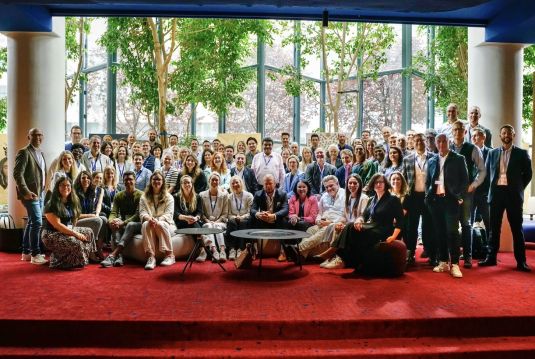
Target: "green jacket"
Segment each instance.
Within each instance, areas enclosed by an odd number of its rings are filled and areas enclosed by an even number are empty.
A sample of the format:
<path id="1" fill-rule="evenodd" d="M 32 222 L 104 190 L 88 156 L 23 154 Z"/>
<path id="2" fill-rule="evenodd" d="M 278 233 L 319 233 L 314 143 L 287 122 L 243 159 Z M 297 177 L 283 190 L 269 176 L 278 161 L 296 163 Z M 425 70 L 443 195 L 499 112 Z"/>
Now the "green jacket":
<path id="1" fill-rule="evenodd" d="M 109 219 L 110 222 L 114 219 L 119 218 L 126 224 L 130 222 L 140 222 L 139 213 L 139 205 L 140 199 L 143 194 L 142 190 L 135 189 L 133 196 L 128 196 L 125 189 L 115 195 Z"/>

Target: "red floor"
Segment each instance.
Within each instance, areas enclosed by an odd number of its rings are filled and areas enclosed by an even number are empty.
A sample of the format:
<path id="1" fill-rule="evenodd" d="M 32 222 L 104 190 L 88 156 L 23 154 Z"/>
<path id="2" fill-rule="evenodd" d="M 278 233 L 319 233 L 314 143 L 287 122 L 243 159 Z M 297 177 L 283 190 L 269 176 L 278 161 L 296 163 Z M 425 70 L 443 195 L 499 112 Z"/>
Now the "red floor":
<path id="1" fill-rule="evenodd" d="M 225 263 L 226 273 L 212 263 L 194 264 L 183 279 L 180 275 L 183 261 L 169 268 L 158 267 L 153 271 L 144 271 L 142 264 L 130 263 L 124 267 L 104 269 L 95 264 L 81 270 L 60 271 L 19 261 L 21 255 L 0 253 L 0 328 L 9 335 L 8 327 L 21 332 L 35 331 L 35 338 L 46 332 L 63 334 L 82 329 L 112 337 L 116 331 L 128 332 L 127 342 L 147 337 L 146 331 L 150 332 L 150 347 L 160 340 L 160 334 L 173 341 L 175 350 L 179 340 L 243 340 L 245 346 L 255 346 L 254 339 L 312 341 L 321 339 L 358 340 L 365 338 L 403 338 L 471 336 L 477 343 L 477 337 L 499 337 L 509 347 L 524 351 L 535 335 L 535 273 L 516 272 L 512 253 L 500 254 L 498 267 L 463 269 L 464 279 L 455 279 L 445 273 L 434 273 L 422 260 L 401 278 L 393 279 L 352 276 L 350 270 L 325 270 L 314 264 L 306 264 L 301 272 L 297 266 L 277 263 L 272 259 L 265 260 L 263 273 L 259 274 L 255 269 L 235 270 L 232 262 Z M 22 351 L 19 343 L 9 350 L 9 343 L 0 339 L 0 354 L 31 355 L 31 350 Z M 528 250 L 528 262 L 535 268 L 535 250 Z M 92 339 L 76 345 L 90 347 Z M 518 337 L 512 344 L 504 337 Z M 190 347 L 192 356 L 196 356 L 194 347 Z M 177 354 L 157 352 L 164 356 Z M 225 348 L 236 344 L 220 344 Z M 268 349 L 273 350 L 277 345 L 271 344 Z"/>

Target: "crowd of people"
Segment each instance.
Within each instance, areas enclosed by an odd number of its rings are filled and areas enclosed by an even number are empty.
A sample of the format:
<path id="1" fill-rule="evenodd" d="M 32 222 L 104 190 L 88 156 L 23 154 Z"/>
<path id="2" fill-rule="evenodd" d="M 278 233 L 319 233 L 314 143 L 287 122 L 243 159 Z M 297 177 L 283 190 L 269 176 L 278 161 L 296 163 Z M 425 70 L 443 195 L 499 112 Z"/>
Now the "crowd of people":
<path id="1" fill-rule="evenodd" d="M 405 134 L 394 133 L 390 127 L 382 127 L 382 139 L 372 138 L 369 130 L 362 131 L 361 136 L 349 142 L 345 134 L 339 132 L 336 143 L 321 146 L 319 134 L 311 134 L 309 147 L 291 143 L 289 133 L 281 133 L 281 148 L 274 149 L 274 140 L 266 136 L 259 144 L 255 136 L 231 146 L 218 140 L 200 142 L 193 138 L 189 147 L 179 146 L 179 136 L 169 135 L 167 148 L 162 148 L 155 130 L 148 131 L 148 139 L 139 142 L 133 134 L 118 138 L 94 136 L 83 140 L 80 126 L 71 127 L 71 141 L 48 168 L 40 148 L 44 133 L 35 128 L 28 132 L 29 145 L 18 152 L 13 172 L 19 198 L 27 209 L 28 221 L 24 234 L 22 260 L 57 268 L 81 268 L 93 260 L 104 267 L 123 266 L 122 251 L 141 233 L 146 260 L 145 269 L 155 269 L 157 253 L 162 253 L 164 259 L 158 265 L 167 266 L 175 264 L 172 236 L 177 228 L 209 227 L 225 230 L 219 235 L 203 237 L 204 246 L 195 260 L 219 262 L 240 258 L 252 246 L 243 239 L 232 236 L 232 231 L 250 228 L 289 228 L 308 232 L 310 236 L 297 243 L 282 246 L 277 260 L 315 260 L 325 269 L 350 267 L 357 269 L 373 257 L 374 250 L 380 242 L 404 241 L 407 248 L 407 265 L 415 264 L 417 243 L 421 239 L 424 249 L 422 255 L 436 272 L 447 272 L 456 278 L 461 278 L 460 260 L 465 268 L 472 268 L 473 227 L 475 222 L 489 231 L 484 245 L 485 257 L 478 266 L 492 266 L 497 264 L 502 216 L 506 209 L 513 235 L 515 260 L 519 271 L 531 271 L 526 261 L 522 222 L 523 193 L 532 176 L 531 161 L 527 152 L 513 145 L 516 130 L 510 125 L 502 126 L 498 135 L 502 144 L 491 149 L 491 132 L 479 123 L 481 113 L 478 107 L 471 107 L 468 121 L 457 119 L 457 105 L 449 104 L 446 123 L 424 132 L 409 131 Z M 41 242 L 51 254 L 46 260 Z M 107 241 L 112 245 L 109 253 L 104 255 Z"/>

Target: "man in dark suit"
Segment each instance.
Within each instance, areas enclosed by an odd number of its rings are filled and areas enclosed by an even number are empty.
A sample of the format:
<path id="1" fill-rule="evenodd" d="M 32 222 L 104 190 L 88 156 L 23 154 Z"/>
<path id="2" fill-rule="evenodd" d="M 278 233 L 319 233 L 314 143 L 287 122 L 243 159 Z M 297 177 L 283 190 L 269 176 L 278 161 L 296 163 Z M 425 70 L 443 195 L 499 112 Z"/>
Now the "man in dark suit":
<path id="1" fill-rule="evenodd" d="M 22 255 L 21 260 L 25 261 L 29 261 L 33 264 L 45 264 L 47 261 L 41 252 L 40 243 L 40 235 L 42 223 L 44 191 L 46 179 L 46 163 L 42 152 L 40 148 L 43 138 L 43 134 L 41 130 L 36 128 L 31 128 L 28 134 L 29 145 L 19 150 L 16 156 L 13 174 L 16 184 L 17 196 L 27 210 L 28 219 L 26 227 L 24 231 L 22 247 Z"/>
<path id="2" fill-rule="evenodd" d="M 286 228 L 286 223 L 289 210 L 287 195 L 283 190 L 277 190 L 274 176 L 270 174 L 264 175 L 264 181 L 263 190 L 257 191 L 254 196 L 249 223 L 249 228 Z"/>
<path id="3" fill-rule="evenodd" d="M 527 152 L 513 145 L 513 140 L 515 136 L 515 129 L 510 125 L 503 125 L 500 130 L 501 147 L 493 149 L 489 152 L 486 163 L 487 171 L 490 177 L 490 185 L 488 199 L 490 206 L 490 214 L 489 253 L 486 259 L 480 262 L 478 266 L 493 266 L 497 264 L 497 254 L 499 250 L 502 219 L 504 210 L 506 210 L 513 237 L 515 258 L 517 262 L 517 269 L 526 272 L 532 271 L 526 263 L 525 246 L 522 224 L 523 220 L 522 216 L 524 195 L 524 190 L 531 180 L 532 176 L 531 160 Z"/>
<path id="4" fill-rule="evenodd" d="M 237 175 L 242 178 L 246 188 L 246 190 L 252 194 L 254 194 L 259 188 L 256 178 L 252 169 L 245 166 L 246 160 L 246 155 L 242 153 L 237 153 L 235 156 L 236 166 L 231 169 L 231 177 Z"/>
<path id="5" fill-rule="evenodd" d="M 338 179 L 340 187 L 344 189 L 347 179 L 352 172 L 353 164 L 353 152 L 347 149 L 342 149 L 340 156 L 342 160 L 342 166 L 336 170 L 335 175 Z"/>
<path id="6" fill-rule="evenodd" d="M 317 195 L 321 195 L 325 190 L 322 183 L 323 178 L 329 175 L 335 175 L 336 167 L 332 165 L 325 162 L 325 152 L 323 148 L 317 147 L 315 153 L 316 161 L 308 165 L 305 172 L 305 180 L 311 184 L 311 190 L 312 194 Z"/>
<path id="7" fill-rule="evenodd" d="M 425 200 L 432 216 L 439 247 L 439 263 L 432 271 L 437 272 L 444 272 L 449 271 L 454 278 L 461 278 L 462 274 L 459 267 L 460 248 L 457 240 L 458 232 L 458 222 L 463 198 L 468 186 L 468 172 L 463 156 L 449 150 L 448 137 L 444 132 L 436 136 L 436 142 L 439 154 L 429 160 L 426 181 L 426 191 Z"/>
<path id="8" fill-rule="evenodd" d="M 415 261 L 415 252 L 417 240 L 420 217 L 422 218 L 422 239 L 425 251 L 429 257 L 429 262 L 433 267 L 438 265 L 438 249 L 435 236 L 432 231 L 432 220 L 431 215 L 424 202 L 425 196 L 425 185 L 428 169 L 429 160 L 436 155 L 427 151 L 425 143 L 425 135 L 422 133 L 417 133 L 413 135 L 415 150 L 403 159 L 403 174 L 407 182 L 409 190 L 409 194 L 405 200 L 408 206 L 408 224 L 406 233 L 403 238 L 408 248 L 407 263 L 412 265 Z"/>

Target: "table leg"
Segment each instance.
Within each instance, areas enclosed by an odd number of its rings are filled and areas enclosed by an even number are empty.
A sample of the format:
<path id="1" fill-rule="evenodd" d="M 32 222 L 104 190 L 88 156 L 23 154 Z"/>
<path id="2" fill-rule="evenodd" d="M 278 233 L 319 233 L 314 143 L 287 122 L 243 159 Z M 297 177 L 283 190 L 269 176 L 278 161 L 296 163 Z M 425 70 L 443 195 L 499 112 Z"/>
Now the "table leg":
<path id="1" fill-rule="evenodd" d="M 193 249 L 188 257 L 188 258 L 182 272 L 182 275 L 184 275 L 187 268 L 192 266 L 193 260 L 194 255 L 197 253 L 201 242 L 202 242 L 202 239 L 195 237 L 195 244 Z"/>
<path id="2" fill-rule="evenodd" d="M 260 274 L 262 265 L 263 251 L 263 238 L 260 238 L 259 251 L 258 249 L 259 259 L 259 264 L 258 271 Z"/>
<path id="3" fill-rule="evenodd" d="M 300 269 L 301 271 L 302 269 L 302 265 L 301 256 L 299 248 L 299 244 L 298 242 L 296 246 L 297 254 L 297 264 L 299 265 Z"/>
<path id="4" fill-rule="evenodd" d="M 223 270 L 223 271 L 227 271 L 226 270 L 218 260 L 217 263 Z M 214 235 L 214 244 L 217 243 L 216 236 L 214 233 L 213 237 Z"/>

